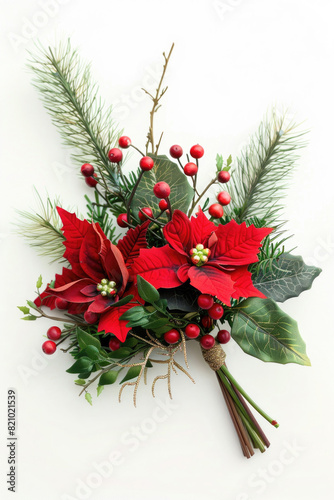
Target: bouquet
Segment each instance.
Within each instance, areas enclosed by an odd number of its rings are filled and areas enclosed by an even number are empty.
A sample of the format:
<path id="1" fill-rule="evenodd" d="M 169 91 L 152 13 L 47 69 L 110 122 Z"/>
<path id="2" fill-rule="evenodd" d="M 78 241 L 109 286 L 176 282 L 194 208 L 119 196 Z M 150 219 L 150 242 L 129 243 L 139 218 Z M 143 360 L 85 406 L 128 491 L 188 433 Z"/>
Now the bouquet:
<path id="1" fill-rule="evenodd" d="M 239 438 L 243 454 L 248 458 L 254 454 L 254 447 L 263 453 L 270 443 L 251 411 L 251 407 L 273 426 L 278 427 L 278 423 L 255 403 L 229 371 L 223 346 L 233 339 L 245 353 L 266 362 L 311 364 L 296 322 L 277 305 L 309 288 L 321 269 L 306 265 L 300 257 L 285 249 L 287 238 L 281 218 L 283 189 L 303 143 L 303 133 L 296 131 L 294 124 L 286 124 L 285 116 L 267 118 L 236 161 L 218 154 L 214 166 L 206 164 L 204 147 L 194 144 L 186 154 L 180 145 L 171 145 L 168 156 L 161 153 L 163 134 L 156 140 L 154 119 L 167 88 L 163 82 L 173 48 L 164 57 L 163 72 L 155 93 L 146 92 L 152 103 L 146 145 L 142 147 L 118 130 L 112 118 L 112 108 L 106 108 L 91 80 L 89 67 L 83 64 L 69 43 L 33 54 L 31 68 L 35 76 L 34 82 L 48 111 L 67 145 L 74 149 L 73 160 L 80 167 L 80 175 L 91 189 L 91 196 L 86 196 L 87 214 L 85 218 L 65 209 L 58 200 L 41 202 L 40 214 L 21 213 L 20 231 L 39 251 L 61 264 L 56 275 L 43 288 L 42 277 L 37 280 L 37 297 L 20 308 L 25 320 L 50 319 L 63 325 L 49 327 L 42 348 L 46 354 L 52 354 L 60 347 L 72 357 L 67 373 L 75 375 L 75 383 L 91 405 L 94 384 L 99 396 L 106 386 L 120 383 L 119 398 L 132 388 L 135 406 L 140 385 L 153 371 L 152 392 L 154 397 L 157 384 L 165 380 L 171 398 L 173 373 L 181 372 L 194 382 L 188 366 L 187 345 L 190 341 L 197 343 L 205 361 L 215 374 Z M 208 179 L 205 188 L 200 188 L 198 179 Z"/>

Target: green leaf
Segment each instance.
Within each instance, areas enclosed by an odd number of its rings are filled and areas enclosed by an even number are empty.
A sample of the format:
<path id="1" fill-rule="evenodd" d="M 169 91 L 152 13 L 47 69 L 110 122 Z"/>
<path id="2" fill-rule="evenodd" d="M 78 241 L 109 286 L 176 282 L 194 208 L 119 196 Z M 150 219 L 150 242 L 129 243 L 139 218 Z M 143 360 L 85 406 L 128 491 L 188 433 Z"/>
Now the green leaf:
<path id="1" fill-rule="evenodd" d="M 98 350 L 101 346 L 100 342 L 98 338 L 93 336 L 80 328 L 77 328 L 77 338 L 80 348 L 83 349 L 89 345 L 94 346 L 95 346 Z"/>
<path id="2" fill-rule="evenodd" d="M 152 304 L 160 299 L 160 295 L 156 288 L 143 278 L 139 275 L 138 274 L 137 279 L 138 293 L 143 300 Z"/>
<path id="3" fill-rule="evenodd" d="M 284 364 L 289 363 L 295 363 L 310 366 L 310 361 L 306 354 L 306 349 L 305 344 L 300 335 L 298 328 L 297 322 L 280 309 L 276 303 L 271 299 L 249 298 L 233 308 L 234 317 L 231 334 L 234 339 L 246 353 L 267 362 L 275 362 Z"/>
<path id="4" fill-rule="evenodd" d="M 82 357 L 77 360 L 70 368 L 66 370 L 69 373 L 73 373 L 73 374 L 85 372 L 90 372 L 93 367 L 93 363 L 91 359 L 87 357 Z"/>
<path id="5" fill-rule="evenodd" d="M 98 385 L 97 388 L 97 397 L 101 394 L 104 388 L 104 386 L 102 385 Z"/>
<path id="6" fill-rule="evenodd" d="M 81 386 L 86 384 L 86 380 L 82 379 L 77 379 L 76 381 L 75 379 L 75 384 L 78 385 L 80 385 Z"/>
<path id="7" fill-rule="evenodd" d="M 26 316 L 20 319 L 28 321 L 33 321 L 37 319 L 38 319 L 38 317 L 34 315 L 28 315 L 30 316 Z"/>
<path id="8" fill-rule="evenodd" d="M 288 253 L 280 255 L 279 259 L 274 261 L 270 269 L 264 268 L 260 268 L 259 272 L 253 277 L 253 282 L 256 287 L 269 298 L 279 302 L 283 302 L 292 297 L 297 297 L 302 292 L 311 288 L 314 279 L 321 273 L 321 269 L 316 267 L 306 265 L 301 256 L 294 256 Z"/>
<path id="9" fill-rule="evenodd" d="M 132 321 L 137 321 L 144 317 L 148 314 L 144 307 L 140 306 L 136 306 L 123 313 L 119 320 Z"/>
<path id="10" fill-rule="evenodd" d="M 96 346 L 92 345 L 89 345 L 80 351 L 79 356 L 82 357 L 87 357 L 94 361 L 96 361 L 100 359 L 101 358 L 99 350 Z"/>
<path id="11" fill-rule="evenodd" d="M 86 393 L 85 396 L 86 401 L 91 405 L 92 405 L 92 397 L 90 393 Z"/>
<path id="12" fill-rule="evenodd" d="M 222 170 L 223 164 L 223 156 L 219 154 L 217 154 L 216 157 L 216 162 L 217 172 L 220 172 Z"/>
<path id="13" fill-rule="evenodd" d="M 130 367 L 125 376 L 121 381 L 120 384 L 129 380 L 134 379 L 132 378 L 137 378 L 140 372 L 142 367 L 140 366 L 132 366 L 134 367 Z"/>
<path id="14" fill-rule="evenodd" d="M 116 302 L 109 307 L 119 307 L 124 305 L 130 302 L 134 297 L 133 295 L 128 295 L 124 297 L 117 302 Z"/>
<path id="15" fill-rule="evenodd" d="M 31 301 L 27 300 L 27 303 L 32 309 L 37 310 L 38 310 L 38 309 L 35 303 Z"/>
<path id="16" fill-rule="evenodd" d="M 171 189 L 170 199 L 173 210 L 178 209 L 184 212 L 186 212 L 193 196 L 193 191 L 185 175 L 180 170 L 177 164 L 172 162 L 165 156 L 148 155 L 154 159 L 154 166 L 152 170 L 144 173 L 143 177 L 137 189 L 136 194 L 132 203 L 132 211 L 138 214 L 139 208 L 146 207 L 155 207 L 158 201 L 153 192 L 153 188 L 156 183 L 162 181 L 167 182 Z"/>
<path id="17" fill-rule="evenodd" d="M 43 283 L 42 280 L 42 275 L 40 275 L 36 283 L 37 290 L 38 289 L 40 289 Z"/>
<path id="18" fill-rule="evenodd" d="M 28 307 L 24 306 L 17 306 L 20 311 L 24 313 L 23 314 L 27 315 L 28 313 L 29 315 L 30 309 Z"/>
<path id="19" fill-rule="evenodd" d="M 113 351 L 109 354 L 109 358 L 116 359 L 122 359 L 127 357 L 132 354 L 133 351 L 129 348 L 125 347 L 122 347 L 115 351 Z"/>
<path id="20" fill-rule="evenodd" d="M 109 371 L 102 374 L 99 380 L 99 381 L 98 385 L 101 386 L 113 384 L 117 379 L 119 372 L 120 371 L 113 370 L 109 370 Z"/>

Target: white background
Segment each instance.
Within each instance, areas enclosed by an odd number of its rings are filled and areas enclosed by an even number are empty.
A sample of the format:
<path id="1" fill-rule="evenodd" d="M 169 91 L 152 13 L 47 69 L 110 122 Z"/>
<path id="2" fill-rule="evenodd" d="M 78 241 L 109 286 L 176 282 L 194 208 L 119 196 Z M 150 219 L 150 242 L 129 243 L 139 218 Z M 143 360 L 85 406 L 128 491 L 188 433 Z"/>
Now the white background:
<path id="1" fill-rule="evenodd" d="M 196 0 L 50 1 L 47 15 L 44 1 L 1 1 L 1 8 L 1 272 L 1 369 L 0 418 L 1 422 L 0 463 L 1 498 L 13 497 L 6 489 L 6 389 L 15 387 L 18 397 L 18 477 L 16 498 L 22 500 L 90 498 L 96 500 L 193 500 L 328 499 L 331 495 L 330 477 L 333 465 L 333 317 L 332 313 L 333 247 L 333 3 L 329 0 L 266 0 Z M 28 53 L 37 38 L 48 44 L 70 35 L 85 60 L 92 61 L 93 73 L 107 102 L 116 104 L 115 117 L 137 145 L 142 145 L 147 131 L 150 103 L 140 95 L 139 88 L 151 85 L 162 60 L 161 53 L 176 44 L 166 80 L 169 86 L 156 122 L 157 130 L 165 130 L 162 152 L 178 142 L 186 149 L 198 142 L 206 148 L 206 165 L 213 168 L 216 153 L 236 155 L 272 104 L 288 108 L 309 132 L 309 141 L 291 181 L 286 200 L 286 213 L 297 254 L 324 269 L 311 290 L 281 306 L 298 321 L 313 367 L 268 365 L 245 355 L 236 344 L 227 345 L 229 369 L 261 405 L 281 423 L 278 430 L 262 422 L 272 444 L 269 450 L 248 460 L 244 459 L 215 378 L 203 361 L 195 343 L 190 349 L 190 366 L 196 385 L 181 375 L 173 380 L 174 406 L 165 414 L 147 388 L 140 388 L 138 408 L 133 408 L 130 388 L 119 405 L 116 388 L 108 388 L 91 407 L 79 396 L 71 375 L 64 373 L 71 359 L 66 354 L 40 359 L 40 347 L 50 322 L 23 323 L 16 307 L 34 296 L 35 279 L 41 272 L 46 282 L 60 267 L 50 266 L 12 232 L 16 209 L 35 209 L 34 185 L 42 195 L 61 196 L 65 207 L 74 206 L 84 209 L 83 194 L 90 192 L 69 160 L 69 151 L 61 145 L 59 135 L 39 101 L 25 66 Z M 168 392 L 162 381 L 156 395 L 163 404 Z M 111 472 L 112 454 L 118 451 L 122 456 Z M 126 440 L 140 427 L 140 442 Z M 95 471 L 104 462 L 104 478 Z"/>

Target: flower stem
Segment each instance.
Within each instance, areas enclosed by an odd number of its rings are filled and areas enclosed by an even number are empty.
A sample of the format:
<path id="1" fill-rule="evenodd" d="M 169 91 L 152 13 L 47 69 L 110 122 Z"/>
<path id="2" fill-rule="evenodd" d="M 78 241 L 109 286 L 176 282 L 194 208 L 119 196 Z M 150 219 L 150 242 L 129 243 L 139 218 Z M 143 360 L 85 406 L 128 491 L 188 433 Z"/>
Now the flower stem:
<path id="1" fill-rule="evenodd" d="M 277 428 L 279 424 L 263 411 L 250 397 L 243 389 L 234 378 L 230 373 L 227 368 L 223 365 L 220 370 L 226 377 L 237 389 L 242 395 L 253 407 L 256 411 L 260 414 L 269 422 Z"/>

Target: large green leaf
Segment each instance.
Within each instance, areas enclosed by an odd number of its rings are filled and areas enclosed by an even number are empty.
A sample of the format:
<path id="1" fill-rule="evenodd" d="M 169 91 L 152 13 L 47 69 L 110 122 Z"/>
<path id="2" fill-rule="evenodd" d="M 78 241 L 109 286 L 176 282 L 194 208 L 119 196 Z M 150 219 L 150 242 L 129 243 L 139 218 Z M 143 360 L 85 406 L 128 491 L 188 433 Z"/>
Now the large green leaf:
<path id="1" fill-rule="evenodd" d="M 136 215 L 140 208 L 148 207 L 155 208 L 159 201 L 153 193 L 153 188 L 156 183 L 162 181 L 167 182 L 171 189 L 170 199 L 173 209 L 177 209 L 186 212 L 190 204 L 193 194 L 193 190 L 188 182 L 187 178 L 180 170 L 177 164 L 172 162 L 165 156 L 158 156 L 150 155 L 154 161 L 154 166 L 152 170 L 144 173 L 143 177 L 137 189 L 132 205 L 132 209 Z"/>
<path id="2" fill-rule="evenodd" d="M 300 293 L 311 288 L 313 281 L 320 273 L 322 269 L 315 267 L 306 265 L 301 256 L 295 256 L 288 253 L 281 255 L 277 260 L 273 262 L 271 269 L 260 269 L 259 273 L 253 277 L 253 283 L 258 289 L 268 297 L 273 299 L 279 302 L 283 302 L 289 298 L 299 296 Z"/>
<path id="3" fill-rule="evenodd" d="M 298 328 L 297 322 L 280 309 L 276 303 L 271 299 L 249 298 L 238 305 L 233 309 L 234 313 L 234 318 L 231 335 L 234 339 L 246 353 L 267 362 L 275 362 L 284 364 L 289 363 L 295 363 L 303 365 L 310 365 L 310 361 L 306 354 L 305 344 L 300 335 Z"/>
<path id="4" fill-rule="evenodd" d="M 98 350 L 101 346 L 99 339 L 78 327 L 77 330 L 77 337 L 78 343 L 81 349 L 83 349 L 88 346 L 95 346 Z"/>

